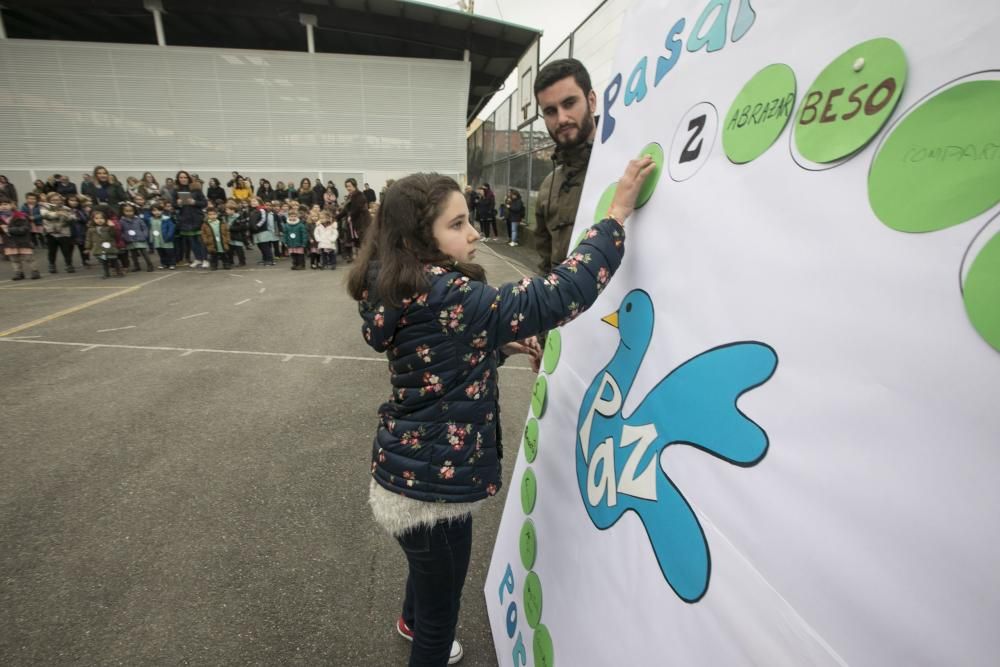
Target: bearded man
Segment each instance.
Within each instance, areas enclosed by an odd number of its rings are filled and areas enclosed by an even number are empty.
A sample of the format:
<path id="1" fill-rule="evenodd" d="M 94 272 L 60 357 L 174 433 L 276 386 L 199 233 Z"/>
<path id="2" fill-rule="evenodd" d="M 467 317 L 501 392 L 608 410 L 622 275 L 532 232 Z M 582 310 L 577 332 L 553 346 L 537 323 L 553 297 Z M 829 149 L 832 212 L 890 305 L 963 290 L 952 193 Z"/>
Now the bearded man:
<path id="1" fill-rule="evenodd" d="M 541 258 L 539 269 L 544 275 L 566 258 L 596 132 L 596 94 L 592 87 L 589 73 L 580 61 L 570 58 L 553 61 L 540 70 L 534 85 L 534 94 L 547 129 L 556 146 L 552 159 L 554 168 L 540 186 L 535 208 L 536 225 L 535 232 L 536 248 Z"/>

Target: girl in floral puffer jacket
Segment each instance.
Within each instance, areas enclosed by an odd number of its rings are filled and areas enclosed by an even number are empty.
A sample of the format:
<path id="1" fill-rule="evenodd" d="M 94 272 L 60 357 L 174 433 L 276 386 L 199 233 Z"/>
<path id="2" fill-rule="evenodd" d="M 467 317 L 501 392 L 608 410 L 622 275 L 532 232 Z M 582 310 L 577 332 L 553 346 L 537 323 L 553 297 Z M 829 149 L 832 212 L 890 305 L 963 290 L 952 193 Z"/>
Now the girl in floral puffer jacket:
<path id="1" fill-rule="evenodd" d="M 347 284 L 350 293 L 359 303 L 364 338 L 375 350 L 387 353 L 393 396 L 379 408 L 379 424 L 374 441 L 369 502 L 377 522 L 396 538 L 410 563 L 402 615 L 397 621 L 397 632 L 413 641 L 411 664 L 446 664 L 461 657 L 461 647 L 454 639 L 460 599 L 471 550 L 471 515 L 478 502 L 496 494 L 501 485 L 500 460 L 502 454 L 497 369 L 510 354 L 529 353 L 536 368 L 541 351 L 533 336 L 563 324 L 589 308 L 619 266 L 625 248 L 622 222 L 632 212 L 639 187 L 653 167 L 651 159 L 633 160 L 620 181 L 607 218 L 592 227 L 570 258 L 546 276 L 494 288 L 486 283 L 483 268 L 473 263 L 479 235 L 469 221 L 468 208 L 460 187 L 450 178 L 434 174 L 413 174 L 390 186 Z"/>

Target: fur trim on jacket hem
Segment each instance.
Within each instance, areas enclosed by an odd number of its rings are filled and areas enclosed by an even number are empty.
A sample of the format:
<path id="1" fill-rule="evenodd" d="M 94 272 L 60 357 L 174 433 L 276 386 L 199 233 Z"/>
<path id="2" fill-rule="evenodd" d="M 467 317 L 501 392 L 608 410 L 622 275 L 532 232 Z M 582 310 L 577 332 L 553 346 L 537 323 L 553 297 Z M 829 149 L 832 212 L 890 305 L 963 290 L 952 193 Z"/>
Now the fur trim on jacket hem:
<path id="1" fill-rule="evenodd" d="M 461 520 L 474 514 L 481 505 L 482 501 L 467 503 L 438 503 L 415 500 L 389 491 L 372 479 L 370 484 L 368 501 L 373 513 L 375 521 L 395 538 L 409 530 L 421 527 L 432 527 L 438 522 L 444 520 L 451 522 Z"/>

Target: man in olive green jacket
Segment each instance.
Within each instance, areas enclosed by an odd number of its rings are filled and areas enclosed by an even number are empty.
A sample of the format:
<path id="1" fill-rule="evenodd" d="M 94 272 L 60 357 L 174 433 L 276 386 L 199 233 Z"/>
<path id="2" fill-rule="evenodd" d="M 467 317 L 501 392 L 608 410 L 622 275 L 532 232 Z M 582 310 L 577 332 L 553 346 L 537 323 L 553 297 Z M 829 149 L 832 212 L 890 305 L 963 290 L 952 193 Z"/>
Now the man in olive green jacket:
<path id="1" fill-rule="evenodd" d="M 535 229 L 536 248 L 540 256 L 539 270 L 545 275 L 565 259 L 569 250 L 573 228 L 596 133 L 596 94 L 591 85 L 589 74 L 580 61 L 573 59 L 562 59 L 551 62 L 541 69 L 534 85 L 534 93 L 547 129 L 557 146 L 553 156 L 554 169 L 544 180 L 539 189 L 535 209 L 536 224 Z"/>

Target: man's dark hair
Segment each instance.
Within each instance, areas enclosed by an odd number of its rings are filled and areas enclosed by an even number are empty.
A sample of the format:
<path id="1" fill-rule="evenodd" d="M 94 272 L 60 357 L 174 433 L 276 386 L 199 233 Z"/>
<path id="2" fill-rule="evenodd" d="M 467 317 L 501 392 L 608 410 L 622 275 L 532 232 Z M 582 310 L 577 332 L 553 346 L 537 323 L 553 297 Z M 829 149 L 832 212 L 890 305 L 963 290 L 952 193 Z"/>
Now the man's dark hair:
<path id="1" fill-rule="evenodd" d="M 572 76 L 585 95 L 591 92 L 592 86 L 589 74 L 582 62 L 573 58 L 554 60 L 541 68 L 534 84 L 534 94 L 536 98 L 540 92 L 567 77 Z"/>

